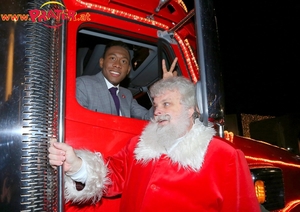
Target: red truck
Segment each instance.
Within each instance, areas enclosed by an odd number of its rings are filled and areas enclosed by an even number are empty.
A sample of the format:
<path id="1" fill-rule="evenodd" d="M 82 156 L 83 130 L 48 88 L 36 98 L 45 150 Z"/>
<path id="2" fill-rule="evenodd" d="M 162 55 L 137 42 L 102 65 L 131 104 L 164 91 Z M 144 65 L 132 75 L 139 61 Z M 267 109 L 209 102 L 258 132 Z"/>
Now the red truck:
<path id="1" fill-rule="evenodd" d="M 151 107 L 151 100 L 148 95 L 148 88 L 162 77 L 161 61 L 165 58 L 168 68 L 174 58 L 178 57 L 177 72 L 197 84 L 197 97 L 203 123 L 213 120 L 220 136 L 224 137 L 224 109 L 222 89 L 221 67 L 219 59 L 218 33 L 213 4 L 208 0 L 195 1 L 193 10 L 188 11 L 184 2 L 180 0 L 150 0 L 146 1 L 130 0 L 67 0 L 63 1 L 25 0 L 13 0 L 2 3 L 0 10 L 1 18 L 0 36 L 2 42 L 0 54 L 0 167 L 0 211 L 118 211 L 120 197 L 102 199 L 97 205 L 71 205 L 64 202 L 62 168 L 55 171 L 49 166 L 47 156 L 48 140 L 54 136 L 61 142 L 65 142 L 76 148 L 82 148 L 101 152 L 106 156 L 116 153 L 132 137 L 139 134 L 148 122 L 142 120 L 106 114 L 84 108 L 76 101 L 76 77 L 95 74 L 99 71 L 98 61 L 103 52 L 105 44 L 112 40 L 121 40 L 129 46 L 132 56 L 132 70 L 122 85 L 128 88 L 139 103 L 147 108 Z M 230 142 L 245 153 L 253 179 L 259 203 L 268 211 L 300 211 L 300 156 L 273 145 L 234 135 Z"/>

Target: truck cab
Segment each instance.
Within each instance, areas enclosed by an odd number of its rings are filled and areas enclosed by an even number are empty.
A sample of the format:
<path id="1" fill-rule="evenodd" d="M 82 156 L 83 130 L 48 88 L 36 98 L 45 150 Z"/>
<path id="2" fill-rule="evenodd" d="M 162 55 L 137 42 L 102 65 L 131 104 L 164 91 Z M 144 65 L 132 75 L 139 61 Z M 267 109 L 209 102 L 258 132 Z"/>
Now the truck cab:
<path id="1" fill-rule="evenodd" d="M 118 211 L 120 197 L 104 198 L 95 205 L 86 204 L 76 205 L 64 202 L 62 169 L 54 170 L 49 166 L 47 155 L 49 138 L 57 138 L 59 142 L 65 142 L 78 149 L 82 148 L 101 153 L 105 156 L 113 155 L 124 146 L 130 138 L 141 133 L 148 121 L 103 113 L 80 106 L 76 98 L 76 78 L 85 75 L 94 75 L 100 71 L 99 60 L 107 43 L 114 40 L 121 40 L 129 46 L 131 57 L 131 70 L 127 78 L 122 82 L 122 86 L 128 88 L 138 103 L 148 109 L 152 106 L 148 91 L 151 85 L 163 77 L 161 61 L 165 59 L 168 69 L 176 56 L 178 60 L 176 68 L 178 74 L 187 78 L 197 85 L 197 98 L 202 120 L 206 125 L 210 120 L 215 124 L 219 136 L 224 137 L 224 116 L 225 110 L 223 102 L 221 69 L 216 18 L 213 5 L 208 0 L 195 1 L 193 10 L 188 10 L 184 2 L 179 0 L 150 0 L 146 1 L 128 0 L 79 0 L 49 1 L 38 0 L 26 1 L 18 1 L 17 7 L 14 0 L 4 4 L 1 17 L 7 17 L 0 24 L 3 31 L 0 35 L 3 41 L 0 63 L 1 68 L 0 91 L 0 189 L 1 193 L 0 210 L 19 211 Z M 228 141 L 244 152 L 252 175 L 259 203 L 269 211 L 300 211 L 300 183 L 294 180 L 300 176 L 300 157 L 281 148 L 264 142 L 233 135 Z"/>

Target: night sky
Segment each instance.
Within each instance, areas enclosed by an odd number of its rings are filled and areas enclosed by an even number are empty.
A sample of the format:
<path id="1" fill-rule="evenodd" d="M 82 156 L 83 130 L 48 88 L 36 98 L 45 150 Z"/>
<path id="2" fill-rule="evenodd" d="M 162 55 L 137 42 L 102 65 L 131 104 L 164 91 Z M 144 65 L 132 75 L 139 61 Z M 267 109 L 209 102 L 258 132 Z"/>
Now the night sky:
<path id="1" fill-rule="evenodd" d="M 258 0 L 250 1 L 233 1 L 215 0 L 215 4 L 219 30 L 222 61 L 221 61 L 224 80 L 225 104 L 225 114 L 241 113 L 278 116 L 299 112 L 300 104 L 299 100 L 300 92 L 299 80 L 300 64 L 300 35 L 299 31 L 300 19 L 300 1 L 293 1 L 289 0 L 285 1 Z"/>

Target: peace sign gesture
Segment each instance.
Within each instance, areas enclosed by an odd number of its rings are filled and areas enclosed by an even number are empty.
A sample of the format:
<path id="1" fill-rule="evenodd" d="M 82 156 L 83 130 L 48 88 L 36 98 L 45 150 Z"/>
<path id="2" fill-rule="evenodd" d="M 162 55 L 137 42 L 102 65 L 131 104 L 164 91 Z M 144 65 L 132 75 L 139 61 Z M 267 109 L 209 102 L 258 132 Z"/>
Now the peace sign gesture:
<path id="1" fill-rule="evenodd" d="M 163 77 L 163 79 L 165 79 L 171 77 L 177 76 L 177 72 L 178 71 L 174 70 L 176 66 L 176 64 L 178 60 L 178 59 L 176 56 L 172 63 L 169 71 L 167 70 L 166 65 L 165 59 L 162 60 Z"/>

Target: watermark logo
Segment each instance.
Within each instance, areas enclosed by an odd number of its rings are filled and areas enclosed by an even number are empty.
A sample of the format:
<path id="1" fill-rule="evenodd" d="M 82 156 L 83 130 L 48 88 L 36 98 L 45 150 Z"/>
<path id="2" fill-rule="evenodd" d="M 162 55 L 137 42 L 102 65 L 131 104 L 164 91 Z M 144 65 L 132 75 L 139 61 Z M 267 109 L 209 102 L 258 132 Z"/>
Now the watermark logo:
<path id="1" fill-rule="evenodd" d="M 83 13 L 79 15 L 75 12 L 76 11 L 66 9 L 64 5 L 61 3 L 57 1 L 49 1 L 41 5 L 39 9 L 35 9 L 29 10 L 28 14 L 1 14 L 1 20 L 4 21 L 31 21 L 34 23 L 41 23 L 45 26 L 51 28 L 57 28 L 61 26 L 62 26 L 64 20 L 71 21 L 90 21 L 90 14 L 88 13 Z M 46 8 L 51 8 L 52 9 L 48 9 Z"/>

